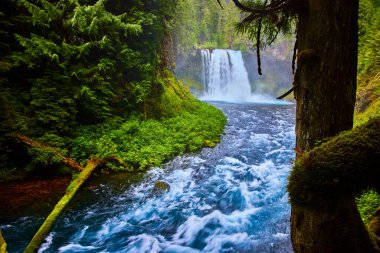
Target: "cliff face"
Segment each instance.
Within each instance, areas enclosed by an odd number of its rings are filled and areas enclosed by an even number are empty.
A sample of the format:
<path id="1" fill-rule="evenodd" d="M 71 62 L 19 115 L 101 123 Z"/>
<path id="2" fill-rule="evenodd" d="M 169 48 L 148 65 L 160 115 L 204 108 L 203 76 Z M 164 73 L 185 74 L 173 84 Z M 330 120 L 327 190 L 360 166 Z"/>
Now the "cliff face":
<path id="1" fill-rule="evenodd" d="M 257 63 L 256 52 L 254 51 L 243 52 L 243 58 L 246 69 L 247 69 L 252 93 L 262 94 L 263 93 L 271 95 L 275 97 L 280 95 L 291 88 L 292 80 L 293 79 L 291 66 L 292 50 L 292 43 L 286 42 L 274 47 L 268 47 L 261 55 L 263 74 L 262 76 L 258 75 L 257 70 Z M 194 49 L 188 52 L 175 56 L 175 71 L 178 78 L 191 89 L 192 93 L 196 95 L 201 95 L 203 91 L 203 81 L 202 58 L 199 49 Z"/>

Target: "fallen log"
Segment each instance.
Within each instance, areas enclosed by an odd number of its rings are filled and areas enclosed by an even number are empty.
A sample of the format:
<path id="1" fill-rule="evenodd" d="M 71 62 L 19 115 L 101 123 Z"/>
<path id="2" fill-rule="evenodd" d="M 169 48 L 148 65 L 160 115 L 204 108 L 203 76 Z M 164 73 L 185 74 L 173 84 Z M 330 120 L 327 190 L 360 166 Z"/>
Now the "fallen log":
<path id="1" fill-rule="evenodd" d="M 1 231 L 0 232 L 0 253 L 7 253 L 6 246 L 7 248 L 7 246 L 6 242 L 2 236 Z"/>
<path id="2" fill-rule="evenodd" d="M 53 210 L 46 219 L 25 249 L 23 253 L 33 253 L 38 251 L 38 250 L 60 216 L 64 209 L 69 203 L 79 189 L 82 184 L 88 179 L 96 168 L 101 165 L 108 162 L 113 161 L 123 165 L 121 160 L 113 156 L 101 159 L 95 157 L 88 161 L 87 165 L 85 167 L 76 177 L 70 184 L 67 188 L 65 195 L 61 199 L 56 205 Z"/>
<path id="3" fill-rule="evenodd" d="M 83 171 L 83 167 L 77 162 L 73 159 L 65 156 L 58 148 L 33 140 L 30 138 L 26 136 L 19 133 L 17 133 L 12 135 L 16 140 L 28 146 L 33 148 L 40 149 L 50 152 L 56 157 L 64 164 L 75 170 L 79 171 Z"/>
<path id="4" fill-rule="evenodd" d="M 368 225 L 368 230 L 370 234 L 379 247 L 380 247 L 380 207 L 378 207 L 375 213 L 370 221 Z"/>

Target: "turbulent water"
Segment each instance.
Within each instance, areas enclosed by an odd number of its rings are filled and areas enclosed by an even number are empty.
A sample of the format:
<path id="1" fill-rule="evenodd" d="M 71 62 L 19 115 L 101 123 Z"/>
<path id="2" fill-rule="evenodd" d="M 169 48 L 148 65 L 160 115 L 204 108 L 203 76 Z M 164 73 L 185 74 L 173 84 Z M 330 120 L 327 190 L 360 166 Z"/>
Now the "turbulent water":
<path id="1" fill-rule="evenodd" d="M 201 152 L 177 158 L 160 168 L 154 168 L 144 175 L 142 181 L 131 184 L 120 181 L 100 184 L 92 190 L 91 200 L 84 200 L 85 189 L 74 200 L 70 208 L 60 219 L 40 252 L 279 252 L 291 252 L 289 223 L 290 209 L 285 187 L 294 154 L 293 149 L 295 140 L 294 131 L 294 105 L 235 104 L 217 103 L 217 107 L 224 111 L 229 119 L 221 143 L 214 149 L 205 148 Z M 9 243 L 9 252 L 21 252 L 41 223 L 43 217 L 22 217 L 14 221 L 10 221 L 0 227 Z M 155 180 L 162 180 L 170 183 L 170 190 L 162 195 L 153 195 L 152 190 Z"/>

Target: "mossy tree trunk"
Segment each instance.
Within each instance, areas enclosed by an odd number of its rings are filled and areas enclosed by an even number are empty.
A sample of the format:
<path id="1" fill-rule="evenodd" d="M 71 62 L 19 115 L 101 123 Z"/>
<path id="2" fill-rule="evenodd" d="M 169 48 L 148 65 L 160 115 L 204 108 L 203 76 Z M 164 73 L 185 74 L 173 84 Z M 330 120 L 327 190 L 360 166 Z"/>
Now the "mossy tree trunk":
<path id="1" fill-rule="evenodd" d="M 296 129 L 296 142 L 297 160 L 305 153 L 315 147 L 318 141 L 335 135 L 344 130 L 352 129 L 356 89 L 358 32 L 358 0 L 345 1 L 341 0 L 305 0 L 307 4 L 307 8 L 299 14 L 298 62 L 295 78 L 295 94 L 297 102 Z M 361 220 L 355 204 L 354 197 L 335 197 L 329 198 L 320 198 L 317 206 L 311 208 L 301 204 L 293 204 L 291 216 L 291 234 L 294 251 L 298 253 L 369 252 L 376 252 L 371 245 L 369 237 Z"/>

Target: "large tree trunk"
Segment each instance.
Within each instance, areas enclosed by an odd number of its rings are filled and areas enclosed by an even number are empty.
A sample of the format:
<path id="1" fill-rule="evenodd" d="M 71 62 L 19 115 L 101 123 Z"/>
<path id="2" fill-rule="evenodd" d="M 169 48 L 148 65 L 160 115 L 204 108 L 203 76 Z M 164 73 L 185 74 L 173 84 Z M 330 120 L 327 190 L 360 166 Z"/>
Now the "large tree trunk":
<path id="1" fill-rule="evenodd" d="M 358 30 L 358 0 L 304 0 L 308 2 L 307 10 L 299 14 L 299 30 L 297 71 L 295 77 L 295 95 L 297 100 L 296 131 L 297 138 L 296 143 L 297 158 L 301 157 L 303 153 L 313 148 L 319 140 L 333 136 L 344 130 L 352 129 L 356 89 Z M 371 245 L 371 241 L 358 213 L 353 197 L 338 197 L 329 199 L 321 198 L 318 205 L 311 208 L 303 205 L 293 204 L 291 216 L 292 238 L 293 248 L 296 253 L 315 252 L 323 253 L 352 252 L 376 252 Z"/>

